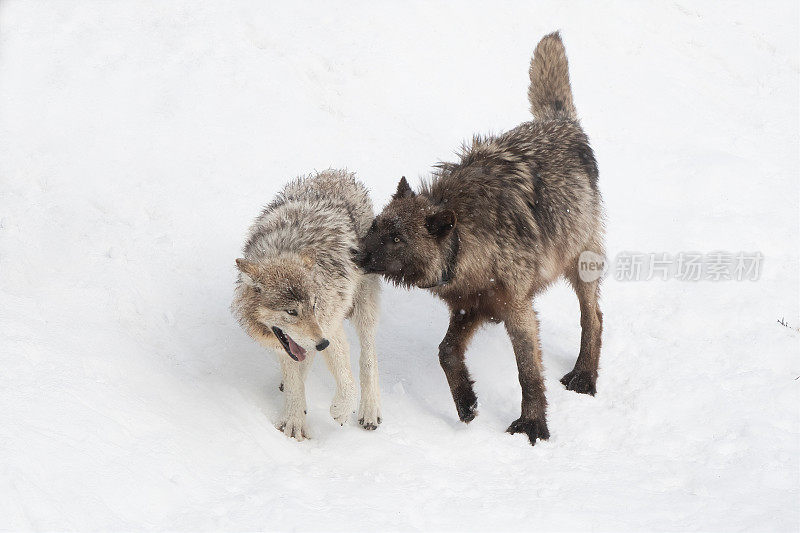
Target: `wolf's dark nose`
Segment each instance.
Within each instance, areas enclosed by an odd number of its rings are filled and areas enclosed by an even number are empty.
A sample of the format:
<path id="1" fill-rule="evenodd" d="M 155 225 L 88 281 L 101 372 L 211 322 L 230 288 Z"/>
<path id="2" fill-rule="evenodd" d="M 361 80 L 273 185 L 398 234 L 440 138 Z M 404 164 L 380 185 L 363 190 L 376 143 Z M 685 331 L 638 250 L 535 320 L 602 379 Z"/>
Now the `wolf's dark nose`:
<path id="1" fill-rule="evenodd" d="M 330 344 L 328 340 L 326 339 L 321 340 L 316 346 L 316 350 L 318 351 L 322 351 L 326 349 L 329 345 Z"/>
<path id="2" fill-rule="evenodd" d="M 364 260 L 364 253 L 361 249 L 357 248 L 350 248 L 350 252 L 352 260 L 356 265 L 361 266 Z"/>
<path id="3" fill-rule="evenodd" d="M 371 258 L 370 254 L 364 252 L 360 252 L 353 256 L 355 261 L 356 265 L 362 268 L 366 268 L 370 262 Z"/>

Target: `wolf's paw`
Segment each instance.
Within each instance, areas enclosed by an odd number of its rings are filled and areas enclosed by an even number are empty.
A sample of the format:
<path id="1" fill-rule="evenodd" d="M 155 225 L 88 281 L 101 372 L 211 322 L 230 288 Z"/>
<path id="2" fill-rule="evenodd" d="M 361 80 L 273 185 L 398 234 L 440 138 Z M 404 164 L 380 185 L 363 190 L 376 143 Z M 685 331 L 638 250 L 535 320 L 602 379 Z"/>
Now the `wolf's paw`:
<path id="1" fill-rule="evenodd" d="M 475 418 L 478 413 L 477 408 L 478 405 L 477 398 L 473 390 L 470 389 L 459 394 L 455 401 L 457 411 L 460 420 L 465 423 L 469 423 Z"/>
<path id="2" fill-rule="evenodd" d="M 586 371 L 572 370 L 562 377 L 560 381 L 567 389 L 578 393 L 587 394 L 594 396 L 596 393 L 596 377 L 591 371 Z"/>
<path id="3" fill-rule="evenodd" d="M 289 417 L 281 421 L 276 427 L 276 428 L 287 436 L 295 439 L 300 442 L 310 437 L 305 422 L 305 416 L 295 416 L 293 417 Z"/>
<path id="4" fill-rule="evenodd" d="M 543 440 L 547 440 L 550 436 L 544 416 L 534 419 L 528 419 L 520 418 L 511 423 L 511 424 L 505 431 L 511 434 L 524 433 L 528 436 L 531 445 L 535 445 L 537 439 Z"/>
<path id="5" fill-rule="evenodd" d="M 355 394 L 351 393 L 352 394 L 337 394 L 334 398 L 330 407 L 330 413 L 334 420 L 341 425 L 343 425 L 347 422 L 355 407 Z"/>
<path id="6" fill-rule="evenodd" d="M 378 402 L 371 400 L 366 400 L 362 399 L 358 411 L 358 423 L 366 430 L 375 430 L 381 422 L 380 410 Z"/>

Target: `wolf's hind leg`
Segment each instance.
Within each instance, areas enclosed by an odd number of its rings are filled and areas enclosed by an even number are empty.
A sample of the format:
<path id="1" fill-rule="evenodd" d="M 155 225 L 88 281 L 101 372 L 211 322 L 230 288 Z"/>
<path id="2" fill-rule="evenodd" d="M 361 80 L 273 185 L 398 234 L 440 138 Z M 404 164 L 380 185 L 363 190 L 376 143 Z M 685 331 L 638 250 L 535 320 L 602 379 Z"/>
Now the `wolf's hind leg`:
<path id="1" fill-rule="evenodd" d="M 601 344 L 603 318 L 598 303 L 600 279 L 588 282 L 581 280 L 578 274 L 577 260 L 574 269 L 569 272 L 567 276 L 575 291 L 579 301 L 581 317 L 580 321 L 582 329 L 580 351 L 573 370 L 562 377 L 561 382 L 567 389 L 580 393 L 594 395 L 596 391 L 596 380 L 598 376 L 598 369 Z"/>
<path id="2" fill-rule="evenodd" d="M 537 439 L 549 439 L 549 433 L 546 421 L 546 402 L 542 368 L 541 353 L 538 332 L 538 321 L 530 302 L 524 302 L 514 306 L 512 313 L 505 319 L 505 325 L 513 346 L 518 368 L 519 380 L 522 392 L 521 416 L 506 429 L 510 433 L 525 433 L 528 437 L 530 442 L 533 446 Z"/>
<path id="3" fill-rule="evenodd" d="M 330 409 L 331 415 L 340 425 L 344 425 L 355 408 L 356 396 L 354 382 L 350 365 L 350 348 L 340 322 L 329 337 L 330 345 L 327 349 L 323 351 L 329 369 L 334 378 L 337 388 Z"/>
<path id="4" fill-rule="evenodd" d="M 308 359 L 298 363 L 281 354 L 279 356 L 283 375 L 284 403 L 284 412 L 276 428 L 287 436 L 301 441 L 309 437 L 306 425 L 306 403 L 304 382 L 310 360 Z"/>
<path id="5" fill-rule="evenodd" d="M 358 412 L 358 422 L 365 430 L 374 430 L 381 422 L 379 381 L 375 343 L 379 309 L 380 279 L 372 274 L 363 277 L 355 297 L 352 315 L 350 319 L 359 336 L 361 352 L 360 357 L 360 375 L 361 397 Z"/>

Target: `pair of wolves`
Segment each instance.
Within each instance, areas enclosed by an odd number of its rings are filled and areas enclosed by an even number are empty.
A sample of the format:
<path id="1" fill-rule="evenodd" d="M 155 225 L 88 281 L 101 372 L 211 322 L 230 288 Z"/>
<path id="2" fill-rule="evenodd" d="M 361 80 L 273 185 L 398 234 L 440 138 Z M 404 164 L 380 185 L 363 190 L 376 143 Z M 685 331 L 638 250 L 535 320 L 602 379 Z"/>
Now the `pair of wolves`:
<path id="1" fill-rule="evenodd" d="M 314 349 L 323 352 L 338 385 L 330 413 L 342 424 L 355 406 L 355 392 L 349 365 L 348 350 L 341 323 L 344 318 L 352 320 L 361 340 L 361 401 L 358 418 L 365 429 L 374 429 L 381 422 L 374 341 L 380 275 L 399 286 L 425 288 L 445 301 L 450 309 L 450 325 L 439 347 L 439 357 L 460 419 L 468 423 L 476 416 L 477 398 L 463 357 L 471 338 L 483 322 L 503 322 L 513 345 L 522 392 L 521 415 L 506 431 L 527 434 L 531 444 L 549 437 L 537 317 L 531 305 L 533 297 L 562 275 L 572 284 L 580 304 L 582 336 L 576 365 L 561 380 L 568 390 L 595 395 L 603 318 L 598 306 L 599 280 L 584 281 L 579 274 L 579 255 L 586 250 L 603 255 L 603 217 L 596 162 L 587 138 L 578 121 L 570 87 L 566 54 L 558 33 L 545 36 L 536 47 L 530 66 L 529 102 L 534 119 L 500 136 L 477 137 L 463 150 L 459 162 L 439 164 L 431 179 L 415 193 L 403 177 L 387 208 L 374 219 L 366 190 L 350 173 L 330 171 L 290 183 L 255 222 L 238 265 L 240 272 L 233 309 L 250 336 L 279 353 L 283 374 L 286 406 L 278 429 L 298 439 L 306 437 L 303 381 Z"/>

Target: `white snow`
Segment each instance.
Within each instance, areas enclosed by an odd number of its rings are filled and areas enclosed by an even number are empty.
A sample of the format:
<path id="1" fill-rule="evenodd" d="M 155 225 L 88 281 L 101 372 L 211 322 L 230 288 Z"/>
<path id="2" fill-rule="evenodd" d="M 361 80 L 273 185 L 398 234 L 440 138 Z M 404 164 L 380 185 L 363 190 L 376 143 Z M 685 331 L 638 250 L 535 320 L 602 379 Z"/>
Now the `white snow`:
<path id="1" fill-rule="evenodd" d="M 403 530 L 798 531 L 800 483 L 800 333 L 776 321 L 800 327 L 798 199 L 798 3 L 597 2 L 276 4 L 233 2 L 4 2 L 0 3 L 0 530 Z M 602 304 L 606 321 L 598 395 L 593 398 L 566 391 L 558 382 L 577 356 L 580 336 L 576 298 L 562 283 L 537 300 L 547 378 L 551 440 L 533 446 L 503 431 L 518 415 L 520 395 L 510 343 L 500 325 L 482 329 L 467 353 L 480 401 L 480 415 L 468 426 L 459 423 L 435 352 L 448 323 L 444 305 L 423 292 L 385 288 L 378 342 L 384 417 L 379 431 L 336 426 L 327 413 L 334 383 L 319 359 L 308 381 L 310 442 L 296 443 L 272 428 L 281 407 L 278 364 L 241 332 L 228 311 L 238 253 L 250 221 L 288 178 L 315 169 L 347 166 L 368 184 L 380 209 L 403 174 L 415 181 L 475 133 L 500 132 L 528 119 L 526 95 L 528 58 L 539 37 L 561 28 L 570 60 L 576 105 L 596 150 L 607 209 L 609 252 L 762 252 L 765 260 L 757 282 L 605 281 Z"/>

